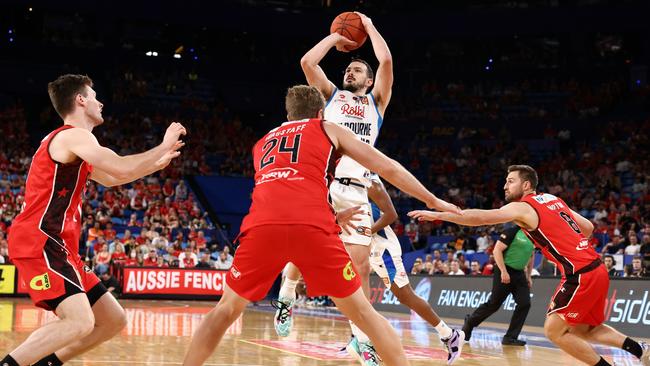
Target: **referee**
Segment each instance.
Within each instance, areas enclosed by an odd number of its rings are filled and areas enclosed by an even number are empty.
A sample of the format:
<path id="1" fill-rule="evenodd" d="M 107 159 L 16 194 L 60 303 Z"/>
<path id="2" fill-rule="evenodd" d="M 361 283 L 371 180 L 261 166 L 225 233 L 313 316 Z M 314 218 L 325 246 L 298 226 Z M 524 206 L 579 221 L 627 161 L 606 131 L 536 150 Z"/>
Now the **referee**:
<path id="1" fill-rule="evenodd" d="M 533 263 L 532 256 L 535 246 L 517 226 L 502 232 L 499 239 L 496 243 L 493 253 L 497 266 L 494 270 L 492 292 L 488 301 L 480 305 L 471 315 L 467 315 L 462 329 L 465 333 L 465 341 L 469 341 L 474 327 L 478 326 L 487 318 L 498 310 L 509 294 L 513 295 L 516 305 L 509 327 L 502 340 L 502 345 L 509 345 L 524 346 L 526 342 L 518 339 L 530 308 L 530 289 L 532 285 L 531 274 Z"/>

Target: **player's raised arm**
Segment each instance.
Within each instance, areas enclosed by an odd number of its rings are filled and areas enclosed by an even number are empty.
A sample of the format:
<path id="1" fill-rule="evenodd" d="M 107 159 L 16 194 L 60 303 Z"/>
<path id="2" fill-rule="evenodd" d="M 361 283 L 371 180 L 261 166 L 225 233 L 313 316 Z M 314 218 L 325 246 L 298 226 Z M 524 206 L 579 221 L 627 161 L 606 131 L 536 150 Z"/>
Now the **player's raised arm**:
<path id="1" fill-rule="evenodd" d="M 355 46 L 356 42 L 352 41 L 337 33 L 332 33 L 318 43 L 303 56 L 300 62 L 307 81 L 310 86 L 315 86 L 323 95 L 325 99 L 329 99 L 334 91 L 335 87 L 333 83 L 329 80 L 322 69 L 319 65 L 320 62 L 332 47 L 337 47 L 339 51 L 348 52 L 343 48 L 346 46 Z"/>
<path id="2" fill-rule="evenodd" d="M 180 136 L 186 134 L 185 128 L 179 123 L 172 123 L 167 130 L 162 143 L 154 148 L 139 154 L 124 156 L 120 156 L 110 149 L 100 145 L 96 138 L 90 131 L 79 128 L 75 128 L 64 131 L 56 137 L 53 143 L 63 147 L 94 167 L 91 178 L 106 186 L 110 186 L 128 183 L 166 167 L 172 159 L 180 155 L 179 149 L 185 144 L 179 140 Z"/>
<path id="3" fill-rule="evenodd" d="M 460 209 L 456 206 L 438 198 L 434 194 L 430 192 L 407 170 L 400 164 L 373 147 L 361 141 L 350 129 L 342 127 L 333 123 L 324 121 L 324 129 L 334 145 L 341 154 L 347 155 L 368 169 L 375 172 L 382 177 L 401 190 L 421 201 L 425 203 L 427 207 L 443 211 L 460 212 Z"/>
<path id="4" fill-rule="evenodd" d="M 594 228 L 594 226 L 592 222 L 571 209 L 571 213 L 579 228 L 583 235 L 588 238 L 592 235 Z"/>
<path id="5" fill-rule="evenodd" d="M 531 206 L 522 202 L 512 202 L 498 209 L 487 210 L 473 209 L 462 210 L 462 215 L 446 212 L 436 212 L 424 210 L 417 210 L 409 212 L 407 216 L 423 221 L 433 221 L 438 220 L 445 221 L 467 226 L 481 226 L 499 224 L 513 221 L 518 225 L 524 228 L 532 230 L 536 229 L 538 220 L 537 214 Z"/>
<path id="6" fill-rule="evenodd" d="M 376 100 L 381 114 L 383 115 L 392 95 L 393 75 L 393 62 L 391 53 L 386 42 L 374 25 L 369 17 L 359 12 L 354 12 L 359 15 L 366 31 L 371 41 L 376 58 L 379 62 L 379 66 L 375 78 L 372 93 Z"/>
<path id="7" fill-rule="evenodd" d="M 377 206 L 382 212 L 382 214 L 379 219 L 374 222 L 371 228 L 373 234 L 387 226 L 392 224 L 398 217 L 396 210 L 389 195 L 381 181 L 377 179 L 372 179 L 372 184 L 367 191 L 368 196 Z"/>

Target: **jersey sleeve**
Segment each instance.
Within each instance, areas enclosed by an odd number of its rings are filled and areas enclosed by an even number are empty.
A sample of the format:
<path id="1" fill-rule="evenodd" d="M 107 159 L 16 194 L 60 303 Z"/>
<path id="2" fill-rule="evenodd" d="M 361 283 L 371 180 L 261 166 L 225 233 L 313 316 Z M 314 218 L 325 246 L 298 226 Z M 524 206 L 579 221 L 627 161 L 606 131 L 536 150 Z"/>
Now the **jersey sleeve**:
<path id="1" fill-rule="evenodd" d="M 509 247 L 509 246 L 513 241 L 518 231 L 520 230 L 519 227 L 512 227 L 514 228 L 507 229 L 503 231 L 502 232 L 499 237 L 498 241 L 502 242 L 504 244 Z"/>

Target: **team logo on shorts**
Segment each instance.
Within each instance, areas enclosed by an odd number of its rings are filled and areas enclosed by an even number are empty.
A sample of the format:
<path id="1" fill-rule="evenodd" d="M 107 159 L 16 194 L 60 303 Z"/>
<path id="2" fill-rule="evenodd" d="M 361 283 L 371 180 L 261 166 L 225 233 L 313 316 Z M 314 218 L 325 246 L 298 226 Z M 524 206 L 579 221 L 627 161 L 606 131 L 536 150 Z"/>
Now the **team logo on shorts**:
<path id="1" fill-rule="evenodd" d="M 576 318 L 579 316 L 579 313 L 575 312 L 571 312 L 566 314 L 566 317 L 575 319 Z"/>
<path id="2" fill-rule="evenodd" d="M 356 274 L 353 269 L 351 261 L 348 261 L 343 270 L 343 276 L 345 280 L 350 281 L 355 277 L 356 277 Z"/>
<path id="3" fill-rule="evenodd" d="M 368 237 L 372 237 L 372 232 L 370 228 L 363 226 L 359 226 L 356 228 L 356 232 L 361 235 L 367 236 Z"/>
<path id="4" fill-rule="evenodd" d="M 50 289 L 49 288 L 51 287 L 48 273 L 44 273 L 44 274 L 33 277 L 30 282 L 30 288 L 37 291 Z"/>
<path id="5" fill-rule="evenodd" d="M 231 279 L 232 278 L 235 280 L 239 280 L 241 277 L 241 272 L 234 266 L 232 266 L 230 270 Z"/>
<path id="6" fill-rule="evenodd" d="M 84 264 L 83 269 L 86 273 L 91 273 L 92 271 L 92 270 L 89 266 L 85 265 Z"/>

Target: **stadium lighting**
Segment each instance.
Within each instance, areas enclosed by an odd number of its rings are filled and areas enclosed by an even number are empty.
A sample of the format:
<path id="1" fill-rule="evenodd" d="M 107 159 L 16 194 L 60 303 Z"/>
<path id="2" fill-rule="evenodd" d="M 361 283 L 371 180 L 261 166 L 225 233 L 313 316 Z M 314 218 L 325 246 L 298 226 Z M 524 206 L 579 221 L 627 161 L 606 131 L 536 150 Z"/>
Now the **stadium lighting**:
<path id="1" fill-rule="evenodd" d="M 152 51 L 149 51 L 144 54 L 147 56 L 152 56 Z"/>
<path id="2" fill-rule="evenodd" d="M 158 56 L 158 52 L 154 51 L 152 52 L 152 56 L 157 57 Z"/>
<path id="3" fill-rule="evenodd" d="M 29 12 L 32 12 L 33 10 L 32 6 L 31 8 L 30 6 L 28 9 Z"/>
<path id="4" fill-rule="evenodd" d="M 181 59 L 181 54 L 180 54 L 177 53 L 172 56 L 176 59 Z"/>
<path id="5" fill-rule="evenodd" d="M 491 63 L 493 62 L 493 59 L 491 58 L 489 58 L 488 62 Z"/>
<path id="6" fill-rule="evenodd" d="M 485 66 L 485 70 L 488 71 L 490 70 L 490 66 Z"/>

